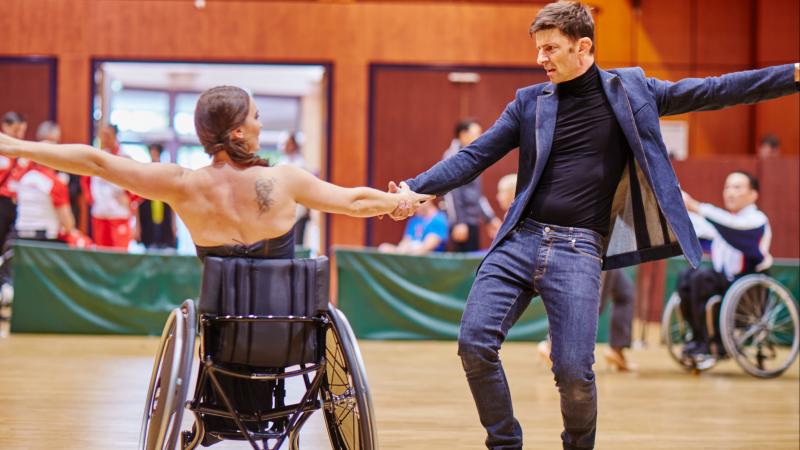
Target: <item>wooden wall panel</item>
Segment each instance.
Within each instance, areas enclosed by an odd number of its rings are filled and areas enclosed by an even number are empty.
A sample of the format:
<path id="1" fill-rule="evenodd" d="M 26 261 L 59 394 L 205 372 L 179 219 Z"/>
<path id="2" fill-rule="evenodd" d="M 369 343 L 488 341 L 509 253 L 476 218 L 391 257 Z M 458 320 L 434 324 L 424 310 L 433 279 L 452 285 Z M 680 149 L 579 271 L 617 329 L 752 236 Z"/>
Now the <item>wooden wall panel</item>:
<path id="1" fill-rule="evenodd" d="M 55 74 L 52 65 L 45 61 L 37 62 L 28 62 L 20 60 L 0 58 L 0 117 L 8 111 L 16 111 L 24 116 L 28 124 L 26 136 L 27 139 L 35 139 L 36 131 L 40 123 L 46 120 L 55 119 L 53 83 Z"/>
<path id="2" fill-rule="evenodd" d="M 752 18 L 754 13 L 751 9 L 753 2 L 749 0 L 703 0 L 696 2 L 696 24 L 694 25 L 697 35 L 693 40 L 694 50 L 694 64 L 706 66 L 716 65 L 723 66 L 748 66 L 751 62 L 754 43 L 753 41 Z"/>
<path id="3" fill-rule="evenodd" d="M 636 43 L 637 47 L 636 58 L 637 63 L 655 63 L 669 65 L 688 65 L 690 61 L 692 43 L 691 38 L 691 21 L 693 4 L 692 0 L 671 0 L 667 8 L 662 1 L 652 0 L 640 0 L 639 27 L 636 34 Z"/>
<path id="4" fill-rule="evenodd" d="M 790 62 L 796 62 L 800 57 L 800 40 L 799 36 L 800 22 L 800 3 L 796 0 L 771 0 L 769 1 L 757 1 L 757 33 L 756 37 L 757 45 L 757 62 L 761 66 Z"/>
<path id="5" fill-rule="evenodd" d="M 800 132 L 798 131 L 800 122 L 800 95 L 791 96 L 772 100 L 755 105 L 755 131 L 753 135 L 754 140 L 751 144 L 752 148 L 756 148 L 758 140 L 766 134 L 771 133 L 777 135 L 781 142 L 781 155 L 800 155 Z"/>

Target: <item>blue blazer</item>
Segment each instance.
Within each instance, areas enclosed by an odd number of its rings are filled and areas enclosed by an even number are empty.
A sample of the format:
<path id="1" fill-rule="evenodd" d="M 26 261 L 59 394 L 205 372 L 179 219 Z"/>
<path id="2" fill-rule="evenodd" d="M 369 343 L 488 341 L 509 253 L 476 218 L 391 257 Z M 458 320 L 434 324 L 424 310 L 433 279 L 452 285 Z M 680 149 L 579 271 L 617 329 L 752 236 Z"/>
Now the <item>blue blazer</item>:
<path id="1" fill-rule="evenodd" d="M 682 199 L 679 184 L 671 164 L 660 132 L 659 117 L 703 110 L 712 110 L 743 103 L 752 103 L 793 93 L 799 90 L 794 78 L 794 65 L 786 65 L 733 73 L 717 77 L 683 79 L 675 83 L 646 77 L 641 67 L 600 71 L 603 89 L 633 153 L 617 187 L 609 217 L 610 231 L 604 242 L 604 270 L 611 269 L 669 257 L 683 253 L 693 267 L 698 265 L 702 252 Z M 526 87 L 519 90 L 492 127 L 470 145 L 407 182 L 411 189 L 420 193 L 441 195 L 472 180 L 514 148 L 519 147 L 518 180 L 515 199 L 500 230 L 490 248 L 490 253 L 518 223 L 546 165 L 551 149 L 558 108 L 558 98 L 555 85 L 549 82 Z"/>

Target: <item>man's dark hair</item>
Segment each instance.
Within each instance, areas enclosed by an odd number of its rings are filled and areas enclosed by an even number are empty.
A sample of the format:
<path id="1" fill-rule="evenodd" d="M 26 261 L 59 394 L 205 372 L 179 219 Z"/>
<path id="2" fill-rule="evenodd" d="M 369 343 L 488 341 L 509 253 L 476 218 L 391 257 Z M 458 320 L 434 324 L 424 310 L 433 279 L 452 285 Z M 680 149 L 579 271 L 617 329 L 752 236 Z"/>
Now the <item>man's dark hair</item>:
<path id="1" fill-rule="evenodd" d="M 152 143 L 148 145 L 148 151 L 152 151 L 153 150 L 158 151 L 159 155 L 163 153 L 163 145 L 159 143 Z"/>
<path id="2" fill-rule="evenodd" d="M 780 140 L 774 133 L 769 133 L 765 135 L 760 139 L 760 145 L 767 145 L 773 148 L 777 148 L 780 147 Z"/>
<path id="3" fill-rule="evenodd" d="M 581 38 L 586 37 L 592 40 L 593 44 L 589 52 L 593 54 L 595 49 L 594 40 L 594 21 L 589 7 L 578 2 L 568 1 L 550 3 L 543 7 L 539 12 L 530 27 L 529 33 L 532 37 L 538 31 L 556 28 L 571 40 L 576 41 Z"/>
<path id="4" fill-rule="evenodd" d="M 750 187 L 753 191 L 759 192 L 760 186 L 758 179 L 755 176 L 748 172 L 743 170 L 736 170 L 730 174 L 739 174 L 743 175 L 748 179 Z"/>
<path id="5" fill-rule="evenodd" d="M 480 124 L 477 120 L 473 118 L 466 118 L 459 121 L 456 125 L 454 132 L 454 137 L 457 138 L 459 137 L 461 133 L 467 131 L 474 124 Z"/>
<path id="6" fill-rule="evenodd" d="M 19 123 L 25 123 L 26 121 L 25 117 L 21 114 L 14 111 L 10 111 L 3 114 L 2 122 L 8 125 L 11 125 Z"/>

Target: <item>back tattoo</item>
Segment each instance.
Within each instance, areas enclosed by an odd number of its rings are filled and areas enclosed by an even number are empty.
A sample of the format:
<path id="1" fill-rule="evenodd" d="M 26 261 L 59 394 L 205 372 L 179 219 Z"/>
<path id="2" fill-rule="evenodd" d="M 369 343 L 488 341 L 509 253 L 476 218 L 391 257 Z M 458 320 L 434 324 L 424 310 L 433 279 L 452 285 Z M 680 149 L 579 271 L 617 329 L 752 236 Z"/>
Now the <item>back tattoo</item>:
<path id="1" fill-rule="evenodd" d="M 258 178 L 255 183 L 255 188 L 257 196 L 257 201 L 259 205 L 259 215 L 269 211 L 274 202 L 272 198 L 272 192 L 274 188 L 274 178 Z"/>

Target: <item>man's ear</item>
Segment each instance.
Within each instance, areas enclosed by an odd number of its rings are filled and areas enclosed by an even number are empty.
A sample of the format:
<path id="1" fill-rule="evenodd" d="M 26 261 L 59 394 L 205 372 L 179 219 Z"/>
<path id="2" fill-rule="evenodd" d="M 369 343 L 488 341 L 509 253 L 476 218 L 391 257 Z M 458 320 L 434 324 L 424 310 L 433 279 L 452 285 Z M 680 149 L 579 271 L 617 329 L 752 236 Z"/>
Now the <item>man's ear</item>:
<path id="1" fill-rule="evenodd" d="M 587 55 L 590 55 L 593 44 L 591 39 L 587 37 L 583 37 L 578 40 L 578 52 Z"/>

